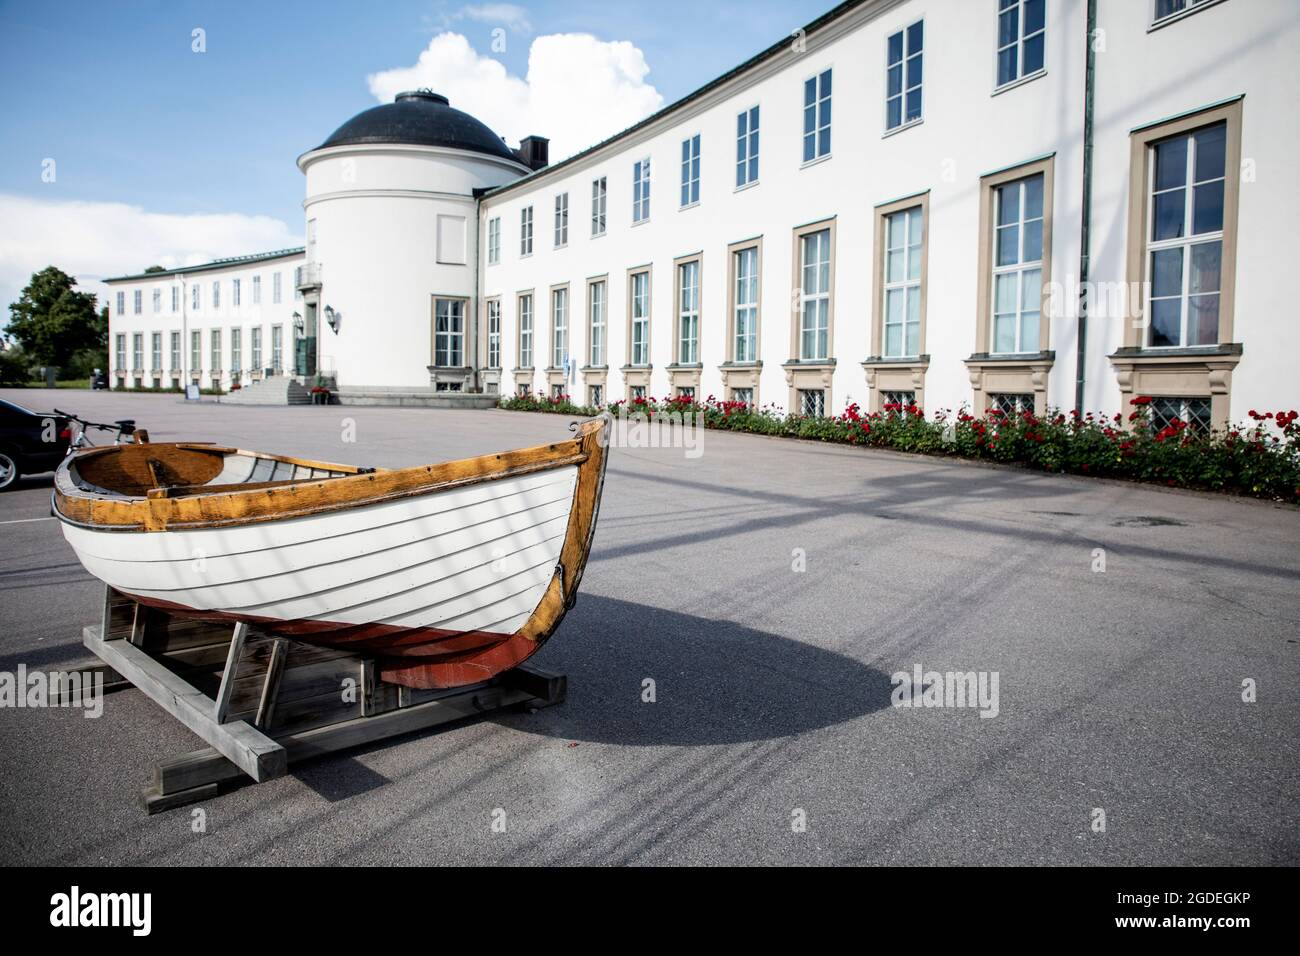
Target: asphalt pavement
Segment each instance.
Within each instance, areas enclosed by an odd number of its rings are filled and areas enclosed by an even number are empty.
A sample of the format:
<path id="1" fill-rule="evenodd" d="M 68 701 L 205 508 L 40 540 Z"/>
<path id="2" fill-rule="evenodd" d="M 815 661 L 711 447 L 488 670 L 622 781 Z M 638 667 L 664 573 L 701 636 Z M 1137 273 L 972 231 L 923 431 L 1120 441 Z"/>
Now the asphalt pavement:
<path id="1" fill-rule="evenodd" d="M 813 443 L 709 432 L 698 449 L 646 446 L 625 432 L 611 457 L 595 545 L 576 607 L 535 661 L 569 676 L 568 702 L 539 712 L 490 715 L 294 767 L 286 777 L 202 802 L 206 829 L 195 833 L 191 807 L 146 817 L 137 799 L 156 762 L 203 744 L 135 689 L 109 695 L 98 720 L 74 710 L 0 707 L 0 862 L 14 864 L 866 863 L 871 864 L 1300 864 L 1300 510 L 1288 506 Z M 0 396 L 40 409 L 56 405 L 96 419 L 135 417 L 155 441 L 200 440 L 362 465 L 402 466 L 507 449 L 567 436 L 568 418 L 530 413 L 341 407 L 261 408 L 181 401 L 178 396 L 6 390 Z M 0 494 L 0 672 L 55 669 L 85 658 L 80 628 L 97 620 L 103 587 L 83 570 L 49 513 L 49 475 Z M 973 672 L 998 692 L 982 706 L 895 707 L 892 674 Z"/>

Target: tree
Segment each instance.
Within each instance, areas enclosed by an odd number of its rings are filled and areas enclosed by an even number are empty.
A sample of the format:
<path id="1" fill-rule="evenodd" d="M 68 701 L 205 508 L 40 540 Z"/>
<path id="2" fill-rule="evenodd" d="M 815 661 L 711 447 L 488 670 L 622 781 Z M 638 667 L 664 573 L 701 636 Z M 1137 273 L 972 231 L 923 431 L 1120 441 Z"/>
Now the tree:
<path id="1" fill-rule="evenodd" d="M 34 275 L 18 301 L 9 306 L 11 315 L 8 330 L 21 345 L 25 353 L 34 364 L 49 366 L 66 366 L 75 354 L 87 350 L 103 351 L 107 346 L 107 317 L 96 312 L 96 295 L 75 290 L 75 279 L 54 266 L 50 266 Z"/>
<path id="2" fill-rule="evenodd" d="M 163 266 L 159 265 L 152 265 L 143 270 L 145 274 L 157 273 L 166 271 Z"/>

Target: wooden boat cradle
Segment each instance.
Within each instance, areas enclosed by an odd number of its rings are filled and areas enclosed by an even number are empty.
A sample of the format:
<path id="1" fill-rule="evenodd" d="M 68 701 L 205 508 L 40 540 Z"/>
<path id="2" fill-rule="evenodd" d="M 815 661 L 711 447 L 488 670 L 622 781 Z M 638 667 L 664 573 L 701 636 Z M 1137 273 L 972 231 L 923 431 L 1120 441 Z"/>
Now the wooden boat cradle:
<path id="1" fill-rule="evenodd" d="M 135 686 L 211 746 L 159 762 L 143 795 L 144 809 L 151 814 L 213 797 L 224 787 L 249 779 L 260 783 L 286 774 L 289 764 L 508 707 L 540 708 L 564 701 L 568 679 L 526 663 L 478 684 L 447 690 L 422 690 L 383 681 L 374 658 L 262 634 L 250 624 L 225 625 L 175 616 L 144 606 L 107 587 L 101 625 L 84 628 L 83 642 L 103 663 L 75 668 L 85 675 L 98 671 L 105 675 L 105 691 Z"/>

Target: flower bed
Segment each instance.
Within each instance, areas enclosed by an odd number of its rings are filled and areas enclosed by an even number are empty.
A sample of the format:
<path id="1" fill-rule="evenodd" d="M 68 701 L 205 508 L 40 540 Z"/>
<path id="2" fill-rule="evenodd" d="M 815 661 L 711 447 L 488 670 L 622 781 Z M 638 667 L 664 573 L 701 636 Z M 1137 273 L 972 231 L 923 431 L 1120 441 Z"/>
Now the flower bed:
<path id="1" fill-rule="evenodd" d="M 929 418 L 919 406 L 886 405 L 882 412 L 865 414 L 854 404 L 836 418 L 787 415 L 772 405 L 760 408 L 741 402 L 720 401 L 711 396 L 702 403 L 689 398 L 618 400 L 607 407 L 616 415 L 642 414 L 652 419 L 677 414 L 699 416 L 707 428 L 870 446 L 908 452 L 988 460 L 1051 472 L 1120 478 L 1187 488 L 1222 491 L 1300 504 L 1300 426 L 1297 411 L 1250 413 L 1251 424 L 1222 431 L 1201 431 L 1179 421 L 1158 430 L 1151 424 L 1150 397 L 1134 398 L 1130 414 L 1108 416 L 1051 411 L 1041 418 L 1028 411 L 1008 416 L 995 409 L 978 418 L 963 409 L 954 416 L 944 409 Z M 517 396 L 500 400 L 499 408 L 590 416 L 600 410 L 575 404 L 567 397 Z"/>

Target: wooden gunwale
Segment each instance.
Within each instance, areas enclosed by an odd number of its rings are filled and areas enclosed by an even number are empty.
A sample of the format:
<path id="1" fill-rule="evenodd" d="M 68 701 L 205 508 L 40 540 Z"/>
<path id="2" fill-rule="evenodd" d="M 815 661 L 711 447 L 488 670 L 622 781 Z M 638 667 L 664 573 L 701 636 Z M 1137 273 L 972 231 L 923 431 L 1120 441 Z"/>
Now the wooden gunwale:
<path id="1" fill-rule="evenodd" d="M 266 486 L 171 497 L 165 495 L 130 497 L 98 494 L 81 489 L 71 478 L 68 461 L 56 472 L 54 501 L 59 518 L 73 525 L 104 532 L 142 532 L 226 527 L 322 514 L 583 463 L 588 459 L 580 438 L 563 442 L 437 464 L 359 474 L 354 467 L 287 458 L 280 459 L 314 467 L 353 472 L 345 477 L 292 479 Z M 215 446 L 199 446 L 195 449 L 217 453 Z M 245 451 L 263 458 L 277 457 Z"/>

